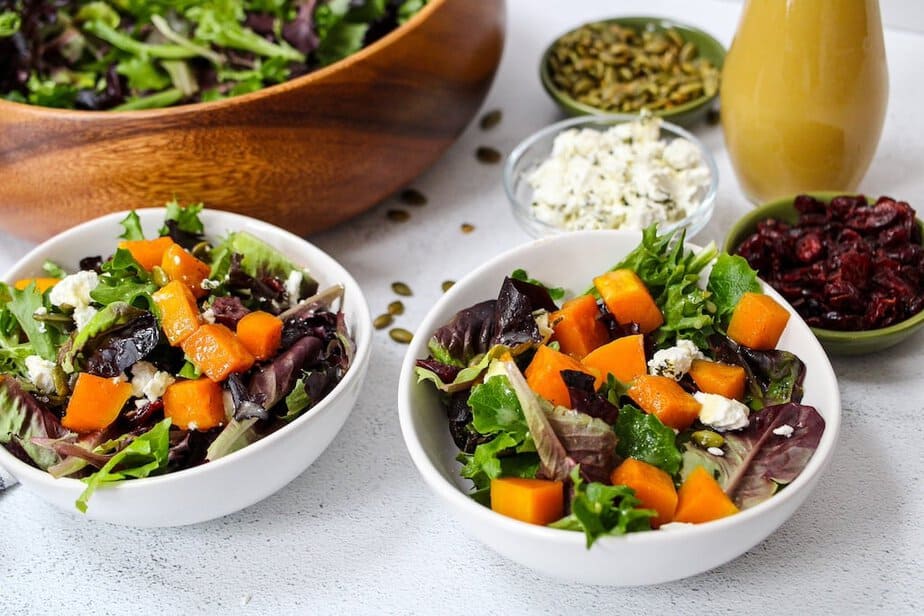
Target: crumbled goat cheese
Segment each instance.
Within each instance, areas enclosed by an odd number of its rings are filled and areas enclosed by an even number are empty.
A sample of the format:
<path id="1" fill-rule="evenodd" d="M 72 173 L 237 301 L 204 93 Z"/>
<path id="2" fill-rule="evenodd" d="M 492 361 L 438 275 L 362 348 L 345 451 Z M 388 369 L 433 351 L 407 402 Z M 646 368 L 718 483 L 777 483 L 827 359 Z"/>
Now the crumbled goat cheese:
<path id="1" fill-rule="evenodd" d="M 782 436 L 788 438 L 790 438 L 794 432 L 794 428 L 789 424 L 785 424 L 776 428 L 772 431 L 774 435 Z"/>
<path id="2" fill-rule="evenodd" d="M 707 452 L 715 456 L 724 456 L 724 452 L 721 448 L 715 447 L 707 447 Z"/>
<path id="3" fill-rule="evenodd" d="M 154 401 L 162 397 L 167 389 L 175 380 L 168 372 L 158 371 L 154 365 L 146 361 L 138 361 L 131 368 L 132 378 L 131 382 L 132 388 L 132 395 L 137 398 L 145 398 L 150 401 Z"/>
<path id="4" fill-rule="evenodd" d="M 538 220 L 565 230 L 596 229 L 642 229 L 655 222 L 672 222 L 684 218 L 695 210 L 707 192 L 710 182 L 710 171 L 703 161 L 697 146 L 685 139 L 676 138 L 669 142 L 660 138 L 661 119 L 653 116 L 643 116 L 638 121 L 617 125 L 603 132 L 588 128 L 567 130 L 555 137 L 551 155 L 528 176 L 527 181 L 533 189 L 532 211 Z"/>
<path id="5" fill-rule="evenodd" d="M 92 301 L 90 294 L 98 285 L 98 277 L 96 272 L 84 270 L 67 276 L 54 285 L 49 294 L 49 301 L 56 306 L 69 306 L 73 308 L 72 317 L 79 332 L 92 318 L 98 311 L 90 305 Z"/>
<path id="6" fill-rule="evenodd" d="M 692 341 L 680 338 L 673 347 L 656 351 L 648 364 L 650 374 L 665 376 L 679 381 L 690 369 L 694 359 L 704 359 L 704 355 Z"/>
<path id="7" fill-rule="evenodd" d="M 50 393 L 55 391 L 53 372 L 56 364 L 52 361 L 46 360 L 37 355 L 30 355 L 25 358 L 25 362 L 28 378 L 41 393 Z"/>
<path id="8" fill-rule="evenodd" d="M 201 316 L 204 321 L 213 325 L 216 321 L 215 314 L 212 308 L 209 308 L 202 312 Z"/>
<path id="9" fill-rule="evenodd" d="M 301 291 L 300 291 L 303 279 L 303 273 L 297 270 L 293 270 L 286 279 L 285 284 L 285 289 L 291 305 L 297 304 L 300 298 Z"/>
<path id="10" fill-rule="evenodd" d="M 205 278 L 200 283 L 200 287 L 204 290 L 213 290 L 219 287 L 222 283 L 218 280 Z"/>
<path id="11" fill-rule="evenodd" d="M 700 422 L 719 431 L 737 430 L 747 427 L 749 423 L 749 408 L 741 402 L 716 394 L 697 392 L 693 395 L 701 405 L 698 418 Z"/>

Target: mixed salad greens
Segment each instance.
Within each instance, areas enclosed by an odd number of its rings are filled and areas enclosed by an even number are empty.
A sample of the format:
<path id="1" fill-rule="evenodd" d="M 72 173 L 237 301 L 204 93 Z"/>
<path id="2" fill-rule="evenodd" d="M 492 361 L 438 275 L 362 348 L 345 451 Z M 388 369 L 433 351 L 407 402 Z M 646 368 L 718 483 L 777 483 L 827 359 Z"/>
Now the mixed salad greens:
<path id="1" fill-rule="evenodd" d="M 349 56 L 407 21 L 427 3 L 421 0 L 0 0 L 0 95 L 9 100 L 43 106 L 96 110 L 123 110 L 153 108 L 218 99 L 247 93 L 306 74 Z"/>
<path id="2" fill-rule="evenodd" d="M 16 457 L 57 477 L 79 478 L 88 485 L 76 504 L 82 512 L 95 488 L 127 479 L 175 472 L 221 458 L 288 424 L 323 399 L 349 370 L 355 349 L 339 307 L 344 289 L 339 285 L 320 291 L 310 273 L 255 236 L 242 231 L 229 233 L 214 246 L 206 239 L 200 204 L 182 207 L 175 201 L 167 204 L 164 224 L 157 238 L 145 240 L 138 215 L 132 211 L 122 222 L 122 238 L 111 257 L 88 256 L 80 261 L 78 271 L 69 274 L 61 264 L 46 261 L 43 276 L 0 284 L 0 443 Z"/>
<path id="3" fill-rule="evenodd" d="M 684 248 L 684 233 L 659 235 L 654 226 L 644 230 L 642 243 L 609 272 L 600 275 L 588 291 L 561 304 L 563 289 L 550 289 L 519 270 L 504 280 L 498 297 L 461 310 L 429 339 L 429 357 L 417 361 L 418 381 L 431 383 L 441 393 L 463 477 L 473 482 L 472 497 L 499 512 L 524 521 L 585 532 L 589 547 L 598 537 L 660 528 L 669 523 L 699 523 L 721 518 L 764 501 L 793 481 L 812 457 L 824 430 L 824 420 L 814 408 L 801 404 L 805 365 L 795 354 L 775 348 L 789 313 L 763 292 L 755 273 L 742 258 L 719 253 L 712 245 L 696 253 Z"/>

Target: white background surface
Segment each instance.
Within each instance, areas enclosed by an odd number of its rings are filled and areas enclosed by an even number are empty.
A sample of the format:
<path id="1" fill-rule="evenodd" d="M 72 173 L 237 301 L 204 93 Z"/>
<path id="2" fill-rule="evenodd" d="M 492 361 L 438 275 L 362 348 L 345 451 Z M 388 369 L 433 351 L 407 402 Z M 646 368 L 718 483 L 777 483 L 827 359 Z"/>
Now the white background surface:
<path id="1" fill-rule="evenodd" d="M 378 332 L 364 395 L 337 439 L 309 470 L 273 497 L 240 513 L 209 523 L 177 529 L 140 530 L 90 523 L 44 504 L 20 487 L 0 494 L 0 614 L 214 614 L 380 614 L 598 614 L 822 614 L 867 613 L 918 614 L 924 612 L 924 483 L 922 375 L 924 333 L 881 355 L 833 361 L 843 397 L 844 423 L 834 462 L 809 500 L 778 532 L 740 558 L 709 573 L 675 583 L 631 590 L 560 584 L 504 560 L 463 534 L 424 486 L 404 450 L 395 409 L 396 381 L 404 348 Z M 485 108 L 503 108 L 504 122 L 490 133 L 472 125 L 453 148 L 415 184 L 431 201 L 404 224 L 384 220 L 391 200 L 340 229 L 309 238 L 342 262 L 363 286 L 375 315 L 393 298 L 389 284 L 404 279 L 415 290 L 397 324 L 413 330 L 440 293 L 440 281 L 459 278 L 490 257 L 529 238 L 515 224 L 501 189 L 500 166 L 481 166 L 472 155 L 478 145 L 490 145 L 507 152 L 526 135 L 560 117 L 539 86 L 536 69 L 541 49 L 556 35 L 583 21 L 618 14 L 659 14 L 696 24 L 729 44 L 740 9 L 726 1 L 510 1 L 506 54 Z M 888 193 L 924 210 L 924 123 L 921 113 L 924 36 L 890 29 L 886 36 L 892 90 L 885 130 L 876 159 L 861 188 L 871 194 Z M 717 127 L 700 126 L 696 131 L 716 153 L 721 177 L 716 217 L 696 241 L 721 240 L 733 221 L 749 208 L 735 184 Z M 7 268 L 30 244 L 0 234 L 0 267 Z M 471 235 L 458 230 L 463 221 L 477 226 Z"/>

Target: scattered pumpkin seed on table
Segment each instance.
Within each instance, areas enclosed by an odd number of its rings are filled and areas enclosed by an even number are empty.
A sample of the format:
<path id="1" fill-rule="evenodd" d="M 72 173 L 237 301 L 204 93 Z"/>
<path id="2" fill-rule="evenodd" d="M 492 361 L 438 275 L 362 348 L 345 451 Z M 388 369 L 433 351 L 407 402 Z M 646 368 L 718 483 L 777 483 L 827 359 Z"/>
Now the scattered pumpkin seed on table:
<path id="1" fill-rule="evenodd" d="M 462 232 L 467 234 L 472 232 L 475 230 L 475 226 L 469 223 L 464 223 L 462 224 L 461 224 L 460 228 Z"/>
<path id="2" fill-rule="evenodd" d="M 401 296 L 412 296 L 413 294 L 409 286 L 405 283 L 398 281 L 392 283 L 391 287 L 394 293 Z"/>
<path id="3" fill-rule="evenodd" d="M 502 155 L 499 151 L 494 148 L 486 146 L 479 146 L 476 151 L 476 157 L 479 162 L 486 164 L 495 164 L 501 161 Z"/>
<path id="4" fill-rule="evenodd" d="M 445 292 L 449 290 L 455 283 L 455 281 L 451 280 L 446 280 L 441 284 L 441 288 L 443 292 Z"/>
<path id="5" fill-rule="evenodd" d="M 394 209 L 389 209 L 386 214 L 387 219 L 394 222 L 406 222 L 410 217 L 410 213 L 404 210 Z"/>
<path id="6" fill-rule="evenodd" d="M 403 314 L 405 310 L 404 304 L 400 301 L 396 300 L 389 303 L 387 307 L 387 311 L 389 314 L 397 316 Z"/>
<path id="7" fill-rule="evenodd" d="M 391 339 L 398 343 L 407 344 L 411 342 L 413 338 L 413 334 L 409 331 L 405 329 L 401 328 L 392 328 L 389 332 Z"/>
<path id="8" fill-rule="evenodd" d="M 384 313 L 375 318 L 373 322 L 374 329 L 382 329 L 392 324 L 393 320 L 393 316 L 388 313 Z"/>
<path id="9" fill-rule="evenodd" d="M 675 28 L 659 31 L 639 31 L 613 23 L 598 22 L 583 26 L 559 38 L 548 53 L 547 66 L 553 84 L 576 101 L 598 109 L 613 112 L 636 112 L 644 109 L 666 111 L 715 94 L 719 86 L 719 70 L 710 60 L 700 57 L 694 43 L 686 41 Z"/>
<path id="10" fill-rule="evenodd" d="M 410 188 L 400 192 L 400 199 L 404 204 L 417 207 L 425 205 L 428 201 L 426 196 L 418 190 Z"/>
<path id="11" fill-rule="evenodd" d="M 480 128 L 483 130 L 490 130 L 499 124 L 502 118 L 502 110 L 496 109 L 485 113 L 480 120 Z"/>

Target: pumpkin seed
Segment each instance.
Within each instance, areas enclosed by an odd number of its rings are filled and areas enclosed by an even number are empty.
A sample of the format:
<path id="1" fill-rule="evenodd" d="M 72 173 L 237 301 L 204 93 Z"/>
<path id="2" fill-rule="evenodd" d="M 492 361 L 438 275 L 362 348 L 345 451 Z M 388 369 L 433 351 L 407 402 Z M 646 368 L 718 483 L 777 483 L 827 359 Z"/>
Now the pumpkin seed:
<path id="1" fill-rule="evenodd" d="M 403 344 L 407 344 L 411 342 L 413 338 L 413 334 L 409 331 L 405 329 L 401 328 L 392 328 L 389 332 L 389 336 L 396 342 Z"/>
<path id="2" fill-rule="evenodd" d="M 451 280 L 447 280 L 442 282 L 441 287 L 442 291 L 445 292 L 449 290 L 455 283 L 456 282 Z"/>
<path id="3" fill-rule="evenodd" d="M 410 217 L 410 213 L 404 210 L 396 209 L 389 209 L 386 213 L 387 219 L 394 222 L 406 222 Z"/>
<path id="4" fill-rule="evenodd" d="M 201 241 L 192 247 L 191 254 L 198 259 L 203 260 L 207 260 L 211 253 L 211 245 L 206 241 Z"/>
<path id="5" fill-rule="evenodd" d="M 725 442 L 725 438 L 713 431 L 709 430 L 699 430 L 692 433 L 690 438 L 695 442 L 704 448 L 717 447 L 721 447 Z"/>
<path id="6" fill-rule="evenodd" d="M 159 287 L 162 287 L 168 284 L 170 280 L 168 276 L 164 270 L 159 266 L 154 266 L 151 273 L 153 282 Z"/>
<path id="7" fill-rule="evenodd" d="M 373 321 L 373 325 L 375 329 L 382 329 L 392 324 L 393 320 L 393 316 L 387 312 L 376 317 Z"/>
<path id="8" fill-rule="evenodd" d="M 502 118 L 502 110 L 496 109 L 488 112 L 483 115 L 480 120 L 480 128 L 483 130 L 490 130 L 499 124 Z"/>
<path id="9" fill-rule="evenodd" d="M 614 24 L 592 23 L 566 34 L 555 42 L 549 54 L 548 67 L 552 81 L 556 86 L 578 102 L 606 111 L 636 112 L 644 108 L 666 110 L 685 104 L 699 97 L 711 97 L 718 91 L 719 71 L 710 61 L 699 57 L 695 43 L 688 41 L 675 29 L 640 32 Z"/>
<path id="10" fill-rule="evenodd" d="M 403 282 L 397 281 L 392 283 L 391 287 L 394 293 L 401 296 L 412 296 L 413 294 L 409 286 Z"/>
<path id="11" fill-rule="evenodd" d="M 425 195 L 416 189 L 410 188 L 401 192 L 400 199 L 404 204 L 412 206 L 422 206 L 427 204 L 427 199 Z"/>
<path id="12" fill-rule="evenodd" d="M 389 303 L 387 307 L 387 312 L 392 315 L 400 315 L 404 313 L 405 309 L 404 305 L 401 301 L 397 300 Z"/>
<path id="13" fill-rule="evenodd" d="M 463 223 L 460 227 L 461 231 L 466 234 L 473 232 L 475 229 L 474 225 L 473 225 L 469 223 Z"/>
<path id="14" fill-rule="evenodd" d="M 476 157 L 479 162 L 486 164 L 495 164 L 501 161 L 502 155 L 499 151 L 491 147 L 481 146 L 476 149 Z"/>

